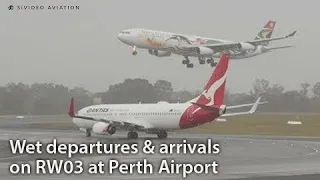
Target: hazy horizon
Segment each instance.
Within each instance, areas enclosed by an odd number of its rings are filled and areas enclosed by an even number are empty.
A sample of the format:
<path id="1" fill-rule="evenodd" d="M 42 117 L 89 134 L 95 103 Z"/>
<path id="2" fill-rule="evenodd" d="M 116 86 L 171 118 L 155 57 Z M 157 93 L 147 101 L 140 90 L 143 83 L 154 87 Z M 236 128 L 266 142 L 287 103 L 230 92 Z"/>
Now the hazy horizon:
<path id="1" fill-rule="evenodd" d="M 271 0 L 264 4 L 252 0 L 232 1 L 214 0 L 197 2 L 193 1 L 172 1 L 164 0 L 160 3 L 154 4 L 144 0 L 134 1 L 87 1 L 81 0 L 64 2 L 61 5 L 71 4 L 80 6 L 80 10 L 52 11 L 48 10 L 30 11 L 8 11 L 8 5 L 60 5 L 57 1 L 13 1 L 5 0 L 0 2 L 2 27 L 0 31 L 1 41 L 0 86 L 12 82 L 22 82 L 26 84 L 52 82 L 70 87 L 81 86 L 93 92 L 99 92 L 107 90 L 110 85 L 122 82 L 127 78 L 143 78 L 148 80 L 152 83 L 159 79 L 169 80 L 176 90 L 200 90 L 207 81 L 213 70 L 209 65 L 200 65 L 196 58 L 192 58 L 196 67 L 192 69 L 187 68 L 181 63 L 183 57 L 175 55 L 170 57 L 160 58 L 149 55 L 147 50 L 138 49 L 138 56 L 132 56 L 130 47 L 120 42 L 117 38 L 117 34 L 125 29 L 137 27 L 217 38 L 238 41 L 252 40 L 259 30 L 265 25 L 268 20 L 276 20 L 277 23 L 272 37 L 286 35 L 297 29 L 296 36 L 290 39 L 277 41 L 270 44 L 275 46 L 288 45 L 295 45 L 295 48 L 279 50 L 248 59 L 230 61 L 227 83 L 227 88 L 232 92 L 246 92 L 250 90 L 255 79 L 260 78 L 266 79 L 272 84 L 282 84 L 286 90 L 298 89 L 302 82 L 308 82 L 313 86 L 319 79 L 320 56 L 317 50 L 317 39 L 320 28 L 318 21 L 319 13 L 316 9 L 320 3 L 316 1 L 279 1 Z M 233 3 L 232 7 L 228 3 Z"/>

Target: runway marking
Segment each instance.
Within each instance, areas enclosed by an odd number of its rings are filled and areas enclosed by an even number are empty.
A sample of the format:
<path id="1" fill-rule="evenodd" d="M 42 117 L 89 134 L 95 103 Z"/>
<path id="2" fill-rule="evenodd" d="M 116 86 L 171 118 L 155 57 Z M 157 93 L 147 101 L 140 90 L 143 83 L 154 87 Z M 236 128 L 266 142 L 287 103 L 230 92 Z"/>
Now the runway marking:
<path id="1" fill-rule="evenodd" d="M 25 155 L 14 156 L 2 158 L 0 158 L 0 161 L 3 160 L 15 158 L 22 158 L 20 157 L 29 156 L 25 154 Z"/>

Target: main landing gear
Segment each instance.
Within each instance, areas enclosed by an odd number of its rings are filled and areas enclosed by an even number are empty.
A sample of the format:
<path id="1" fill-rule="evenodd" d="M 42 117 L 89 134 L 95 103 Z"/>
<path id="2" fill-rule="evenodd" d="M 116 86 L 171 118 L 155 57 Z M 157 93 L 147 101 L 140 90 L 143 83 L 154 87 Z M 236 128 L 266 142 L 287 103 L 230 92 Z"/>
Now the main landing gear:
<path id="1" fill-rule="evenodd" d="M 127 138 L 130 139 L 137 139 L 138 137 L 138 133 L 135 131 L 129 131 L 127 135 Z"/>
<path id="2" fill-rule="evenodd" d="M 206 64 L 206 63 L 211 65 L 211 67 L 215 67 L 217 65 L 217 61 L 216 63 L 213 58 L 210 58 L 206 60 L 205 59 L 204 57 L 200 57 L 198 58 L 199 60 L 199 64 Z M 192 63 L 190 63 L 190 61 L 186 55 L 185 57 L 186 59 L 182 61 L 182 64 L 186 65 L 187 68 L 193 68 L 194 66 L 194 64 Z"/>
<path id="3" fill-rule="evenodd" d="M 132 55 L 137 55 L 136 46 L 133 46 L 132 49 Z"/>
<path id="4" fill-rule="evenodd" d="M 186 59 L 182 61 L 182 64 L 186 65 L 187 68 L 193 68 L 194 67 L 193 63 L 190 63 L 190 61 L 187 56 L 185 57 Z"/>
<path id="5" fill-rule="evenodd" d="M 204 57 L 200 57 L 198 58 L 199 60 L 199 64 L 205 64 L 206 62 Z"/>
<path id="6" fill-rule="evenodd" d="M 209 58 L 208 60 L 207 58 L 207 63 L 211 65 L 211 67 L 215 67 L 217 64 L 218 63 L 213 61 L 215 60 L 213 58 Z"/>
<path id="7" fill-rule="evenodd" d="M 91 137 L 91 130 L 90 129 L 86 129 L 85 136 L 87 137 Z"/>
<path id="8" fill-rule="evenodd" d="M 165 130 L 154 130 L 152 131 L 146 131 L 147 134 L 157 134 L 158 139 L 166 139 L 168 135 L 167 131 Z M 130 139 L 137 139 L 138 137 L 138 133 L 134 130 L 129 130 L 127 134 L 127 138 Z"/>
<path id="9" fill-rule="evenodd" d="M 168 134 L 167 135 L 167 131 L 163 130 L 159 130 L 159 133 L 158 131 L 157 135 L 159 139 L 163 139 L 167 138 Z"/>

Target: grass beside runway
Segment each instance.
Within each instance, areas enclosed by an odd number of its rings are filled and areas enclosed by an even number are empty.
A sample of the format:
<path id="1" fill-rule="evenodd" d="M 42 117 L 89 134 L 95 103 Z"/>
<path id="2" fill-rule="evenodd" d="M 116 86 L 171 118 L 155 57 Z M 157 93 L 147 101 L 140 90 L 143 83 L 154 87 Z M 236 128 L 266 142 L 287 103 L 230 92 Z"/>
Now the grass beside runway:
<path id="1" fill-rule="evenodd" d="M 198 127 L 186 130 L 183 130 L 183 132 L 207 132 L 229 134 L 242 134 L 265 135 L 269 135 L 292 136 L 307 136 L 320 137 L 320 115 L 311 114 L 297 115 L 291 114 L 281 115 L 279 114 L 275 115 L 271 114 L 267 114 L 262 115 L 256 114 L 257 115 L 239 116 L 224 118 L 228 121 L 224 122 L 220 122 L 216 121 L 211 123 L 208 123 Z M 300 121 L 303 123 L 300 125 L 290 125 L 286 123 L 289 121 Z"/>
<path id="2" fill-rule="evenodd" d="M 217 121 L 199 126 L 195 128 L 178 131 L 176 132 L 205 132 L 210 133 L 233 134 L 241 134 L 264 135 L 269 135 L 292 136 L 305 136 L 320 137 L 320 115 L 314 114 L 297 114 L 299 115 L 291 114 L 254 114 L 256 115 L 240 116 L 230 117 L 226 118 L 227 122 L 219 122 Z M 49 120 L 44 116 L 40 116 L 38 117 L 34 116 L 33 119 L 38 119 L 37 122 L 31 122 L 27 125 L 37 128 L 64 129 L 73 129 L 77 128 L 68 117 L 62 116 L 61 118 L 55 117 L 54 120 Z M 289 121 L 300 121 L 303 123 L 300 125 L 290 125 L 286 123 Z M 43 121 L 40 119 L 45 119 Z"/>

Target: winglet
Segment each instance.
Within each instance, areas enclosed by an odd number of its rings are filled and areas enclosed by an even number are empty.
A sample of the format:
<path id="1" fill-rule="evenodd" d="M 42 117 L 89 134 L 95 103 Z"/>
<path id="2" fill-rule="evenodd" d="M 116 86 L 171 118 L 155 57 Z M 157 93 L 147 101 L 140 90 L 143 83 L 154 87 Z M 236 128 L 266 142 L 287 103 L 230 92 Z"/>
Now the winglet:
<path id="1" fill-rule="evenodd" d="M 291 37 L 295 35 L 297 31 L 295 31 L 293 32 L 288 35 L 287 36 L 287 37 Z"/>
<path id="2" fill-rule="evenodd" d="M 69 113 L 68 113 L 70 117 L 74 117 L 75 115 L 75 109 L 74 102 L 74 98 L 72 97 L 70 101 L 69 109 Z"/>
<path id="3" fill-rule="evenodd" d="M 261 97 L 259 97 L 250 110 L 249 113 L 252 114 L 255 112 L 257 108 L 260 103 Z"/>

